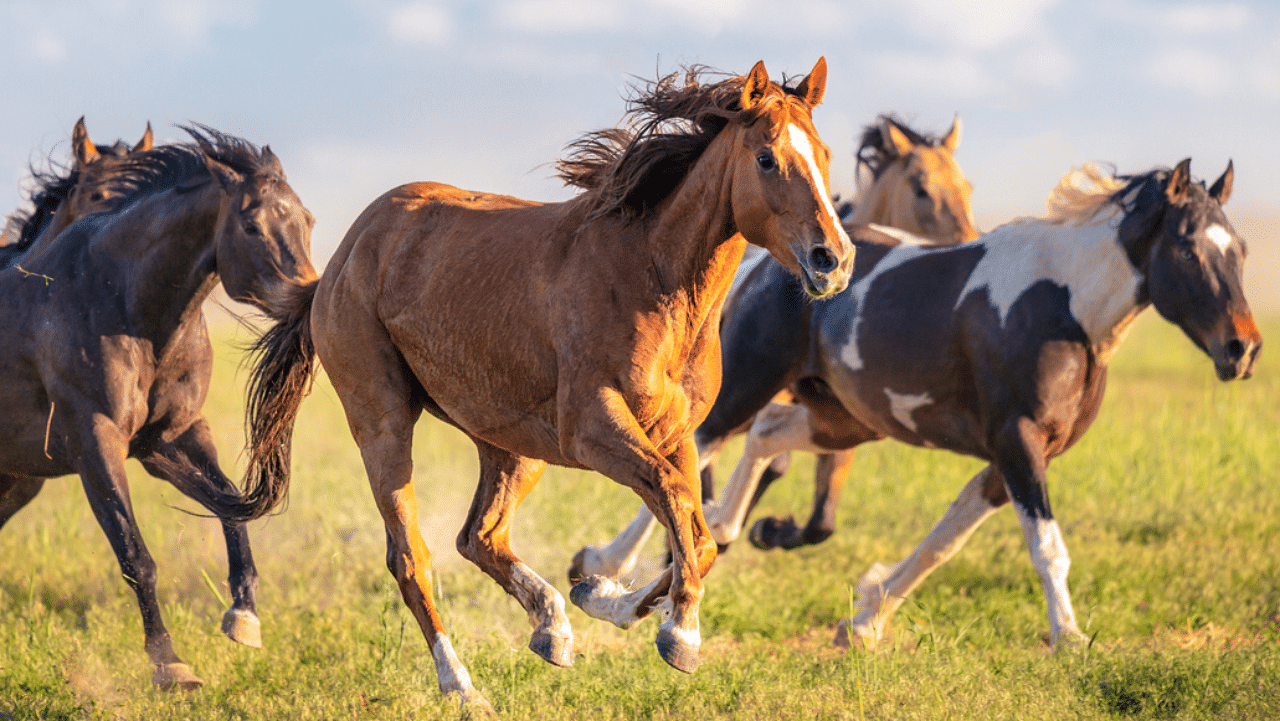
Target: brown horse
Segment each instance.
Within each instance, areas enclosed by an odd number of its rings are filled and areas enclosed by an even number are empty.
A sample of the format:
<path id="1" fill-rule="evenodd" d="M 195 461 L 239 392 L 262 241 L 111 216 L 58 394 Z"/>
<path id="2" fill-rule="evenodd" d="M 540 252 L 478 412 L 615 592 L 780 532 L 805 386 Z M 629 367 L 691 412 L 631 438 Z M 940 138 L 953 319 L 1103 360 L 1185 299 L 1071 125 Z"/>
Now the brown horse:
<path id="1" fill-rule="evenodd" d="M 412 429 L 424 410 L 463 431 L 479 448 L 480 482 L 456 547 L 520 602 L 534 626 L 529 648 L 556 666 L 573 664 L 573 638 L 561 595 L 515 556 L 507 540 L 514 512 L 549 463 L 596 470 L 635 491 L 672 533 L 675 564 L 651 584 L 629 595 L 605 579 L 587 579 L 570 596 L 587 614 L 629 627 L 667 601 L 672 609 L 656 638 L 661 657 L 676 668 L 692 672 L 699 658 L 698 606 L 715 549 L 702 517 L 693 430 L 707 412 L 719 384 L 719 310 L 747 241 L 767 248 L 814 297 L 828 297 L 846 286 L 854 255 L 827 194 L 828 152 L 810 118 L 824 91 L 826 67 L 823 59 L 794 89 L 773 84 L 761 62 L 747 75 L 701 85 L 697 68 L 661 79 L 632 100 L 633 130 L 612 129 L 588 134 L 560 166 L 562 179 L 587 191 L 566 203 L 543 204 L 429 183 L 402 185 L 379 198 L 356 220 L 318 283 L 295 294 L 296 309 L 265 335 L 253 385 L 251 474 L 245 503 L 224 510 L 239 518 L 267 512 L 286 490 L 292 420 L 318 355 L 344 407 L 387 531 L 387 563 L 433 651 L 440 687 L 482 707 L 486 704 L 454 652 L 431 599 L 430 556 L 420 534 L 412 476 Z"/>
<path id="2" fill-rule="evenodd" d="M 30 192 L 31 211 L 13 213 L 7 222 L 13 239 L 9 242 L 0 243 L 0 269 L 28 250 L 43 235 L 51 239 L 80 217 L 114 208 L 119 204 L 120 189 L 116 187 L 120 169 L 130 154 L 150 150 L 153 146 L 153 134 L 149 123 L 140 141 L 132 147 L 119 140 L 110 146 L 98 146 L 90 139 L 82 116 L 73 127 L 72 136 L 73 155 L 70 169 L 63 172 L 31 170 L 35 186 Z"/>
<path id="3" fill-rule="evenodd" d="M 139 458 L 145 469 L 206 506 L 237 500 L 235 485 L 220 471 L 210 429 L 200 410 L 211 379 L 212 351 L 201 307 L 219 279 L 231 297 L 270 310 L 282 287 L 316 278 L 307 253 L 312 219 L 285 180 L 277 157 L 244 141 L 204 128 L 188 130 L 197 141 L 130 153 L 116 170 L 117 210 L 87 215 L 50 239 L 48 232 L 0 273 L 0 295 L 6 306 L 0 317 L 0 409 L 0 526 L 34 497 L 49 477 L 79 474 L 90 505 L 115 552 L 124 578 L 137 595 L 155 684 L 162 688 L 192 688 L 202 683 L 176 655 L 156 597 L 156 565 L 146 549 L 132 512 L 124 463 L 127 457 Z M 223 631 L 241 643 L 260 645 L 255 600 L 258 580 L 243 523 L 224 523 L 233 602 L 223 619 Z"/>
<path id="4" fill-rule="evenodd" d="M 970 206 L 971 186 L 952 156 L 960 143 L 960 125 L 958 117 L 944 137 L 928 137 L 890 115 L 882 115 L 864 129 L 857 155 L 860 170 L 865 168 L 871 180 L 854 202 L 838 205 L 846 231 L 853 237 L 879 237 L 881 241 L 949 245 L 977 238 Z M 701 469 L 705 519 L 722 551 L 737 537 L 741 519 L 722 517 L 726 506 L 714 502 L 713 462 L 727 438 L 748 431 L 753 417 L 725 413 L 721 409 L 736 410 L 758 406 L 750 397 L 762 389 L 758 383 L 725 382 L 708 416 L 695 432 Z M 838 498 L 852 464 L 853 451 L 819 452 L 815 472 L 815 511 L 803 528 L 790 519 L 780 519 L 760 534 L 753 529 L 752 542 L 759 547 L 792 547 L 821 541 L 834 533 L 835 519 L 832 498 Z M 572 581 L 592 574 L 616 578 L 634 568 L 642 548 L 657 523 L 647 508 L 641 508 L 635 519 L 611 542 L 584 547 L 575 556 L 568 575 Z M 767 254 L 747 252 L 724 304 L 721 333 L 751 335 L 776 322 L 792 322 L 792 318 L 754 308 L 760 285 L 745 282 Z M 742 343 L 745 352 L 737 354 L 738 347 L 722 350 L 723 378 L 735 379 L 739 370 L 750 375 L 779 356 L 773 349 Z M 791 454 L 781 454 L 775 457 L 758 484 L 757 495 L 786 472 Z"/>

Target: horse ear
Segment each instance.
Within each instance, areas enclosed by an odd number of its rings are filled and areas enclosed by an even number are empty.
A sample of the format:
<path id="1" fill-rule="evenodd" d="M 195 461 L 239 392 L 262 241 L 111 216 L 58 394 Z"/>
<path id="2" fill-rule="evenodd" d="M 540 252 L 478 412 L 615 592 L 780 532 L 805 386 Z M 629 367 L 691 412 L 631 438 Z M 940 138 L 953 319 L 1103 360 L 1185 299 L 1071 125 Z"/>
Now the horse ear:
<path id="1" fill-rule="evenodd" d="M 243 178 L 240 174 L 230 167 L 213 159 L 207 155 L 204 155 L 206 165 L 214 179 L 224 190 L 228 190 L 232 186 L 242 182 Z"/>
<path id="2" fill-rule="evenodd" d="M 896 156 L 903 157 L 911 153 L 914 145 L 908 136 L 888 117 L 881 117 L 881 133 L 886 145 L 893 150 Z"/>
<path id="3" fill-rule="evenodd" d="M 1224 173 L 1211 187 L 1209 191 L 1210 197 L 1218 201 L 1219 204 L 1225 204 L 1231 195 L 1233 182 L 1233 162 L 1229 160 L 1228 165 Z"/>
<path id="4" fill-rule="evenodd" d="M 263 146 L 262 153 L 263 157 L 269 161 L 274 171 L 283 177 L 284 175 L 284 169 L 277 156 L 275 156 L 268 145 Z"/>
<path id="5" fill-rule="evenodd" d="M 810 108 L 818 106 L 821 102 L 825 92 L 827 67 L 824 55 L 818 60 L 810 74 L 804 79 L 796 89 L 796 93 L 803 98 Z"/>
<path id="6" fill-rule="evenodd" d="M 88 136 L 83 117 L 82 115 L 73 128 L 72 138 L 73 150 L 77 168 L 81 168 L 97 160 L 100 155 L 95 145 Z"/>
<path id="7" fill-rule="evenodd" d="M 951 128 L 948 133 L 941 141 L 941 145 L 954 155 L 960 142 L 962 126 L 960 118 L 957 114 L 953 121 Z"/>
<path id="8" fill-rule="evenodd" d="M 1175 204 L 1180 204 L 1185 200 L 1185 196 L 1190 186 L 1190 158 L 1186 158 L 1178 164 L 1172 172 L 1167 182 L 1165 190 L 1166 196 L 1169 202 Z"/>
<path id="9" fill-rule="evenodd" d="M 764 98 L 770 82 L 763 60 L 759 60 L 753 67 L 747 77 L 742 91 L 741 104 L 743 110 L 749 110 L 753 108 Z"/>
<path id="10" fill-rule="evenodd" d="M 153 147 L 153 132 L 149 121 L 148 120 L 145 132 L 139 142 L 133 147 L 132 152 L 150 151 Z"/>

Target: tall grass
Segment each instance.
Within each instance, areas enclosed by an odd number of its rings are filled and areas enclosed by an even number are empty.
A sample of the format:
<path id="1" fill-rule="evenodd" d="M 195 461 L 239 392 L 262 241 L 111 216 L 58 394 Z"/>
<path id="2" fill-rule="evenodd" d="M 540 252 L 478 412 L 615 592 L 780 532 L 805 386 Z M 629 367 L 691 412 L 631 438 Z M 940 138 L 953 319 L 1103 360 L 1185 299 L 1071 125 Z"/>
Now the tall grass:
<path id="1" fill-rule="evenodd" d="M 761 553 L 740 542 L 716 563 L 702 607 L 703 664 L 691 677 L 666 668 L 653 649 L 654 623 L 623 632 L 570 609 L 578 656 L 573 670 L 552 668 L 525 650 L 529 626 L 517 604 L 452 549 L 477 475 L 473 448 L 457 431 L 428 420 L 420 424 L 415 449 L 417 487 L 441 613 L 480 690 L 509 718 L 1240 718 L 1280 718 L 1280 378 L 1266 357 L 1248 383 L 1219 384 L 1208 361 L 1175 329 L 1148 313 L 1117 355 L 1103 412 L 1083 441 L 1050 467 L 1051 495 L 1072 556 L 1071 585 L 1081 625 L 1094 640 L 1088 647 L 1055 654 L 1047 649 L 1044 600 L 1013 512 L 997 514 L 950 563 L 928 578 L 894 618 L 878 651 L 845 653 L 829 646 L 834 624 L 849 613 L 857 579 L 873 561 L 897 561 L 918 544 L 980 462 L 883 441 L 860 449 L 841 509 L 839 533 L 818 548 Z M 334 392 L 322 380 L 304 405 L 295 442 L 295 477 L 286 511 L 250 527 L 263 585 L 259 594 L 265 649 L 239 648 L 217 631 L 226 590 L 225 552 L 217 523 L 176 510 L 197 507 L 131 462 L 129 479 L 142 532 L 160 568 L 160 598 L 179 653 L 208 684 L 194 694 L 170 695 L 151 690 L 136 604 L 74 478 L 55 480 L 0 532 L 0 719 L 456 718 L 456 705 L 440 696 L 429 651 L 384 565 L 383 531 Z M 518 513 L 512 545 L 528 562 L 567 595 L 565 572 L 574 551 L 620 530 L 637 508 L 634 494 L 595 474 L 552 468 Z M 220 334 L 214 391 L 206 407 L 229 473 L 240 469 L 244 372 L 238 369 L 246 331 L 229 327 Z M 807 514 L 811 500 L 812 460 L 798 456 L 788 477 L 773 487 L 756 513 Z M 661 540 L 652 540 L 638 577 L 657 572 Z M 722 455 L 721 479 L 727 476 L 739 445 Z M 1280 319 L 1270 319 L 1262 332 L 1280 339 Z"/>

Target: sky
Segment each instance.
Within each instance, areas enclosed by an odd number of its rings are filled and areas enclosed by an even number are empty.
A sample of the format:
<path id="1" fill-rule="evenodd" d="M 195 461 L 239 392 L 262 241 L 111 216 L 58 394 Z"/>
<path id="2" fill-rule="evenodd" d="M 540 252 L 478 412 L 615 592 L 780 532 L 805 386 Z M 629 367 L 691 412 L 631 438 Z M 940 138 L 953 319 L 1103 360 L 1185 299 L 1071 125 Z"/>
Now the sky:
<path id="1" fill-rule="evenodd" d="M 892 112 L 928 134 L 943 134 L 957 115 L 964 124 L 957 160 L 973 185 L 974 213 L 984 230 L 1017 216 L 1042 214 L 1046 195 L 1065 171 L 1085 161 L 1111 162 L 1120 173 L 1137 173 L 1192 157 L 1192 175 L 1212 183 L 1234 159 L 1234 194 L 1226 209 L 1230 217 L 1280 215 L 1280 2 L 1257 0 L 1212 3 L 1169 0 L 902 0 L 879 2 L 824 0 L 642 0 L 520 0 L 480 2 L 372 0 L 0 0 L 0 214 L 22 205 L 30 165 L 70 159 L 70 130 L 82 114 L 95 142 L 136 141 L 150 120 L 159 141 L 186 139 L 175 125 L 195 121 L 273 148 L 292 185 L 316 217 L 312 250 L 321 267 L 359 212 L 379 194 L 406 181 L 429 180 L 545 201 L 564 200 L 573 194 L 554 177 L 552 163 L 579 134 L 619 123 L 629 85 L 697 63 L 741 75 L 762 59 L 774 80 L 804 76 L 823 55 L 830 65 L 826 98 L 813 117 L 832 153 L 831 188 L 848 197 L 854 193 L 856 138 L 878 113 Z"/>

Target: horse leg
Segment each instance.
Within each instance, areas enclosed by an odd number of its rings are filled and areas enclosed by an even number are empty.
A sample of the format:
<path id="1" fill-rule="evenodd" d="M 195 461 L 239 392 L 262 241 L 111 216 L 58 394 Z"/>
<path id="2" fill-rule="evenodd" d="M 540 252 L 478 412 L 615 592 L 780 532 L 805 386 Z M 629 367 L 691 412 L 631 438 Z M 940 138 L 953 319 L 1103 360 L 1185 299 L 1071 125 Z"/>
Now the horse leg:
<path id="1" fill-rule="evenodd" d="M 533 488 L 546 466 L 545 461 L 517 456 L 473 437 L 479 451 L 480 461 L 480 481 L 466 522 L 457 539 L 457 547 L 460 553 L 488 574 L 519 602 L 525 610 L 534 629 L 528 646 L 533 652 L 554 665 L 566 667 L 573 665 L 573 634 L 565 612 L 564 599 L 554 588 L 534 572 L 513 553 L 509 544 L 509 533 L 516 508 Z"/>
<path id="2" fill-rule="evenodd" d="M 618 442 L 616 420 L 603 427 L 611 431 L 606 438 L 581 428 L 573 441 L 574 457 L 609 477 L 634 489 L 670 534 L 673 562 L 656 580 L 636 591 L 627 593 L 619 583 L 601 576 L 590 576 L 573 587 L 570 599 L 590 616 L 627 628 L 650 614 L 656 607 L 669 603 L 669 615 L 660 626 L 656 641 L 661 657 L 679 671 L 691 672 L 697 668 L 700 643 L 698 608 L 703 593 L 702 578 L 714 563 L 716 548 L 702 515 L 697 468 L 697 451 L 692 439 L 683 442 L 668 460 L 657 453 L 619 396 L 613 398 L 607 413 L 609 419 L 627 418 L 630 422 L 624 442 Z"/>
<path id="3" fill-rule="evenodd" d="M 751 505 L 759 479 L 779 455 L 792 450 L 809 450 L 817 452 L 825 450 L 811 442 L 809 411 L 804 405 L 771 403 L 757 414 L 749 432 L 743 455 L 724 489 L 721 501 L 714 504 L 707 504 L 706 513 L 707 522 L 717 543 L 726 545 L 737 539 Z"/>
<path id="4" fill-rule="evenodd" d="M 905 561 L 889 566 L 877 563 L 861 579 L 858 586 L 858 613 L 854 618 L 840 623 L 835 638 L 836 645 L 848 645 L 854 636 L 868 649 L 877 643 L 888 620 L 909 594 L 928 574 L 954 556 L 978 527 L 1008 501 L 1000 474 L 993 466 L 988 466 L 971 479 L 919 547 Z"/>
<path id="5" fill-rule="evenodd" d="M 612 541 L 606 544 L 586 546 L 575 554 L 568 575 L 571 583 L 576 583 L 583 579 L 593 575 L 615 579 L 631 571 L 637 563 L 641 549 L 658 523 L 647 507 L 642 506 L 634 520 Z"/>
<path id="6" fill-rule="evenodd" d="M 807 524 L 802 529 L 792 518 L 770 517 L 762 518 L 755 523 L 749 533 L 749 539 L 754 546 L 763 550 L 774 548 L 793 549 L 801 546 L 819 544 L 834 534 L 836 511 L 854 459 L 854 448 L 839 451 L 818 454 L 815 469 L 815 493 L 813 510 Z M 763 487 L 769 472 L 760 480 Z"/>
<path id="7" fill-rule="evenodd" d="M 79 458 L 78 471 L 91 508 L 115 553 L 125 580 L 136 594 L 142 617 L 145 640 L 144 647 L 155 669 L 152 678 L 152 683 L 164 690 L 179 689 L 188 691 L 204 684 L 174 652 L 170 635 L 163 622 L 156 593 L 156 566 L 144 543 L 133 514 L 124 464 L 129 440 L 108 421 L 96 420 L 85 448 L 69 449 L 71 457 Z"/>
<path id="8" fill-rule="evenodd" d="M 46 479 L 15 476 L 6 474 L 0 474 L 0 529 L 4 526 L 10 518 L 37 496 Z"/>
<path id="9" fill-rule="evenodd" d="M 236 486 L 222 471 L 217 461 L 217 453 L 206 419 L 200 418 L 172 441 L 158 443 L 142 461 L 144 467 L 151 475 L 168 481 L 186 495 L 198 501 L 210 495 L 234 495 L 238 493 Z M 232 604 L 222 617 L 221 630 L 234 641 L 255 648 L 262 648 L 260 621 L 256 609 L 256 592 L 260 580 L 252 556 L 246 523 L 221 520 L 229 568 L 228 582 L 232 595 Z"/>
<path id="10" fill-rule="evenodd" d="M 1085 639 L 1084 634 L 1079 630 L 1071 603 L 1067 580 L 1070 561 L 1059 525 L 1053 516 L 1049 501 L 1046 480 L 1045 439 L 1043 431 L 1030 419 L 1023 417 L 1008 423 L 997 444 L 997 461 L 1009 496 L 1013 499 L 1029 550 L 1032 562 L 1041 580 L 1046 599 L 1050 626 L 1050 644 L 1056 647 L 1064 634 L 1073 639 Z"/>

